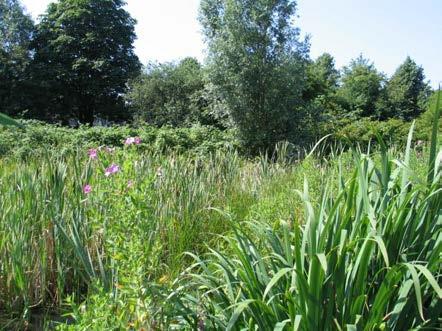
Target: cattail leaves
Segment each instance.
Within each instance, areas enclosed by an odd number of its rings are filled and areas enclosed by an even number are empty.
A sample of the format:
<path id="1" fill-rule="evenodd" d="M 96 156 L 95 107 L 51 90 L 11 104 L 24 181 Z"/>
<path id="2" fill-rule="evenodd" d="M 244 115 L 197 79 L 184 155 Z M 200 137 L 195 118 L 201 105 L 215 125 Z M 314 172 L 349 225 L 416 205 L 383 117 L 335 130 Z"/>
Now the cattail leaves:
<path id="1" fill-rule="evenodd" d="M 423 327 L 430 328 L 438 325 L 438 317 L 441 313 L 440 258 L 442 253 L 440 188 L 435 185 L 427 186 L 422 183 L 413 169 L 412 125 L 403 160 L 394 159 L 392 152 L 382 143 L 376 157 L 353 151 L 354 171 L 349 178 L 344 178 L 340 170 L 336 185 L 325 185 L 319 202 L 310 200 L 308 184 L 305 180 L 303 192 L 296 191 L 304 203 L 304 217 L 302 222 L 282 221 L 277 228 L 258 221 L 252 227 L 253 236 L 243 227 L 227 240 L 228 255 L 218 252 L 199 260 L 195 266 L 200 272 L 192 280 L 194 286 L 200 288 L 202 283 L 215 280 L 217 274 L 221 279 L 191 300 L 204 303 L 210 312 L 207 316 L 207 325 L 222 329 L 227 325 L 229 330 L 370 330 L 377 329 L 400 330 Z M 437 167 L 432 178 L 441 175 Z M 338 192 L 333 191 L 333 187 L 339 188 Z"/>
<path id="2" fill-rule="evenodd" d="M 7 126 L 13 126 L 18 127 L 23 129 L 24 127 L 22 124 L 14 120 L 8 116 L 2 113 L 0 113 L 0 125 Z"/>
<path id="3" fill-rule="evenodd" d="M 435 170 L 438 165 L 436 163 L 436 157 L 438 142 L 438 131 L 440 119 L 442 111 L 442 106 L 440 103 L 440 98 L 442 91 L 439 85 L 439 88 L 435 105 L 434 117 L 433 122 L 433 126 L 431 134 L 431 138 L 430 153 L 429 160 L 428 181 L 428 185 L 431 185 L 436 174 Z M 441 160 L 441 158 L 438 159 Z"/>

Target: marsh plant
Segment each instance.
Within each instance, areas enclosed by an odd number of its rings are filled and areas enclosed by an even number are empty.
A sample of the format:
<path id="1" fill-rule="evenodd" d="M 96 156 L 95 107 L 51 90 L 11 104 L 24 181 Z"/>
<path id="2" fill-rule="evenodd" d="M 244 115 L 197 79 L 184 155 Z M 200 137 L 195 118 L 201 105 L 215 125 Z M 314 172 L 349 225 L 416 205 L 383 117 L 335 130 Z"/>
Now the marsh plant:
<path id="1" fill-rule="evenodd" d="M 277 157 L 262 156 L 254 159 L 245 159 L 232 149 L 202 154 L 146 150 L 143 137 L 128 135 L 116 147 L 103 145 L 57 153 L 48 146 L 24 159 L 14 154 L 0 160 L 0 326 L 6 329 L 27 329 L 40 319 L 44 329 L 75 330 L 134 329 L 321 330 L 398 330 L 439 327 L 441 314 L 442 194 L 441 180 L 442 152 L 436 139 L 441 108 L 436 107 L 430 146 L 413 143 L 413 125 L 409 131 L 406 149 L 387 148 L 380 138 L 372 148 L 338 149 L 324 156 L 320 143 L 302 160 L 290 160 L 287 145 L 279 145 Z"/>

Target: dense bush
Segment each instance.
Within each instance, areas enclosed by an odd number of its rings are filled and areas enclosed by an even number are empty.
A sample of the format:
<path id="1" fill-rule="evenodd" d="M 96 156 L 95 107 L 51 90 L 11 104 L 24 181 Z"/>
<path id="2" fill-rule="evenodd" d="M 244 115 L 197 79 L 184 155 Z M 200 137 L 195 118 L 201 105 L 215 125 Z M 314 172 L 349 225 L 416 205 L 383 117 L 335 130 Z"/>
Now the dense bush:
<path id="1" fill-rule="evenodd" d="M 378 138 L 378 134 L 387 143 L 391 145 L 404 145 L 406 141 L 408 132 L 413 122 L 409 122 L 399 119 L 391 119 L 384 121 L 373 120 L 369 118 L 364 118 L 355 121 L 350 119 L 344 119 L 328 122 L 324 121 L 321 125 L 320 131 L 322 135 L 331 134 L 331 141 L 342 144 L 349 145 L 354 145 L 358 144 L 366 147 L 370 143 L 374 143 Z M 433 123 L 434 115 L 434 109 L 435 105 L 432 101 L 430 109 L 417 118 L 415 122 L 415 132 L 413 138 L 414 142 L 423 141 L 429 141 Z M 439 126 L 438 134 L 442 134 L 442 122 Z"/>
<path id="2" fill-rule="evenodd" d="M 196 126 L 188 128 L 174 128 L 168 127 L 160 128 L 144 125 L 137 127 L 122 126 L 104 127 L 82 127 L 75 129 L 50 125 L 35 121 L 25 121 L 26 130 L 0 128 L 0 156 L 12 156 L 27 157 L 33 155 L 40 155 L 47 150 L 51 153 L 62 154 L 82 148 L 89 148 L 101 146 L 122 147 L 126 138 L 133 136 L 139 136 L 142 141 L 140 148 L 145 150 L 162 152 L 166 150 L 172 150 L 180 152 L 208 152 L 223 149 L 236 148 L 238 145 L 231 131 L 224 131 L 208 126 Z"/>

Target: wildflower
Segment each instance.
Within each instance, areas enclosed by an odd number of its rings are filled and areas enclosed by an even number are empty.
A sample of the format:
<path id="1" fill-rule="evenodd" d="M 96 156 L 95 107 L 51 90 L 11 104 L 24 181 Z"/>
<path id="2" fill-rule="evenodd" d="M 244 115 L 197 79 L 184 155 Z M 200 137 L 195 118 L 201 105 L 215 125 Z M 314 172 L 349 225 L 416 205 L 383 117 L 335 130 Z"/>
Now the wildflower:
<path id="1" fill-rule="evenodd" d="M 88 152 L 89 158 L 92 159 L 97 159 L 98 155 L 98 150 L 96 149 L 89 149 Z"/>
<path id="2" fill-rule="evenodd" d="M 129 180 L 127 184 L 127 188 L 132 188 L 134 184 L 135 183 L 131 180 Z"/>
<path id="3" fill-rule="evenodd" d="M 87 195 L 88 194 L 92 192 L 92 186 L 88 184 L 86 184 L 83 188 L 83 193 Z"/>
<path id="4" fill-rule="evenodd" d="M 130 137 L 125 140 L 125 145 L 130 145 L 134 144 L 137 145 L 141 144 L 141 138 L 139 137 Z"/>
<path id="5" fill-rule="evenodd" d="M 135 142 L 135 138 L 131 137 L 130 137 L 126 139 L 125 144 L 126 145 L 130 145 L 134 143 Z"/>
<path id="6" fill-rule="evenodd" d="M 108 177 L 113 174 L 117 173 L 120 169 L 121 168 L 117 165 L 116 164 L 112 164 L 112 165 L 105 169 L 105 176 Z"/>

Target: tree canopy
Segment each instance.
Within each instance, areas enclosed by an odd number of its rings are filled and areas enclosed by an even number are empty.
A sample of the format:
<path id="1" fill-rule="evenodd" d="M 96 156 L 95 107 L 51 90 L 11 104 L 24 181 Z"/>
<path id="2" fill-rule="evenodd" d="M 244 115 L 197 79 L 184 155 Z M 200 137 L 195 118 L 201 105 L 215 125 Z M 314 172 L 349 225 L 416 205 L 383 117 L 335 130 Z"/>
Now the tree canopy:
<path id="1" fill-rule="evenodd" d="M 25 13 L 23 8 L 18 0 L 0 0 L 0 109 L 5 112 L 12 115 L 18 115 L 26 106 L 25 86 L 27 81 L 27 72 L 28 66 L 31 60 L 31 54 L 29 46 L 34 30 L 34 24 L 30 16 Z"/>
<path id="2" fill-rule="evenodd" d="M 348 109 L 349 115 L 361 117 L 378 117 L 376 104 L 381 94 L 385 78 L 382 74 L 377 71 L 373 63 L 366 59 L 362 55 L 351 61 L 350 66 L 343 68 L 342 81 L 342 85 L 339 91 L 339 95 L 344 103 L 346 108 Z"/>
<path id="3" fill-rule="evenodd" d="M 308 43 L 300 40 L 300 30 L 293 25 L 296 9 L 296 2 L 288 0 L 258 0 L 254 1 L 240 0 L 202 0 L 200 10 L 200 19 L 208 47 L 208 67 L 209 77 L 227 103 L 232 119 L 236 126 L 243 142 L 252 150 L 264 150 L 273 146 L 277 141 L 295 139 L 300 118 L 297 108 L 302 104 L 301 94 L 304 86 L 305 64 L 308 53 Z"/>
<path id="4" fill-rule="evenodd" d="M 45 87 L 48 92 L 40 106 L 52 115 L 56 114 L 61 118 L 77 117 L 82 123 L 92 123 L 95 116 L 110 118 L 114 117 L 116 113 L 122 118 L 123 100 L 122 95 L 126 91 L 128 79 L 133 78 L 139 73 L 140 66 L 139 61 L 134 52 L 133 43 L 136 37 L 134 30 L 135 21 L 123 7 L 126 3 L 121 0 L 60 0 L 50 5 L 37 26 L 36 36 L 32 44 L 35 50 L 34 65 L 34 80 Z"/>
<path id="5" fill-rule="evenodd" d="M 410 121 L 418 117 L 427 109 L 431 89 L 426 81 L 423 68 L 408 56 L 391 77 L 377 70 L 373 63 L 361 55 L 341 69 L 337 68 L 333 56 L 326 53 L 315 59 L 310 58 L 308 37 L 303 39 L 296 24 L 297 0 L 201 0 L 199 17 L 207 47 L 207 57 L 205 63 L 189 57 L 166 63 L 150 62 L 143 70 L 134 50 L 136 22 L 125 9 L 125 0 L 54 0 L 35 25 L 18 0 L 0 0 L 0 110 L 11 116 L 37 119 L 65 124 L 92 124 L 97 120 L 108 120 L 116 122 L 146 122 L 150 125 L 180 127 L 196 125 L 209 125 L 222 129 L 233 128 L 246 151 L 252 154 L 272 150 L 278 142 L 287 140 L 302 148 L 328 133 L 336 127 L 357 121 Z"/>
<path id="6" fill-rule="evenodd" d="M 419 66 L 408 56 L 405 61 L 398 68 L 388 82 L 387 87 L 388 100 L 389 100 L 391 109 L 389 116 L 392 117 L 396 117 L 408 120 L 415 118 L 425 110 L 426 104 L 431 91 L 425 79 L 423 68 Z"/>

